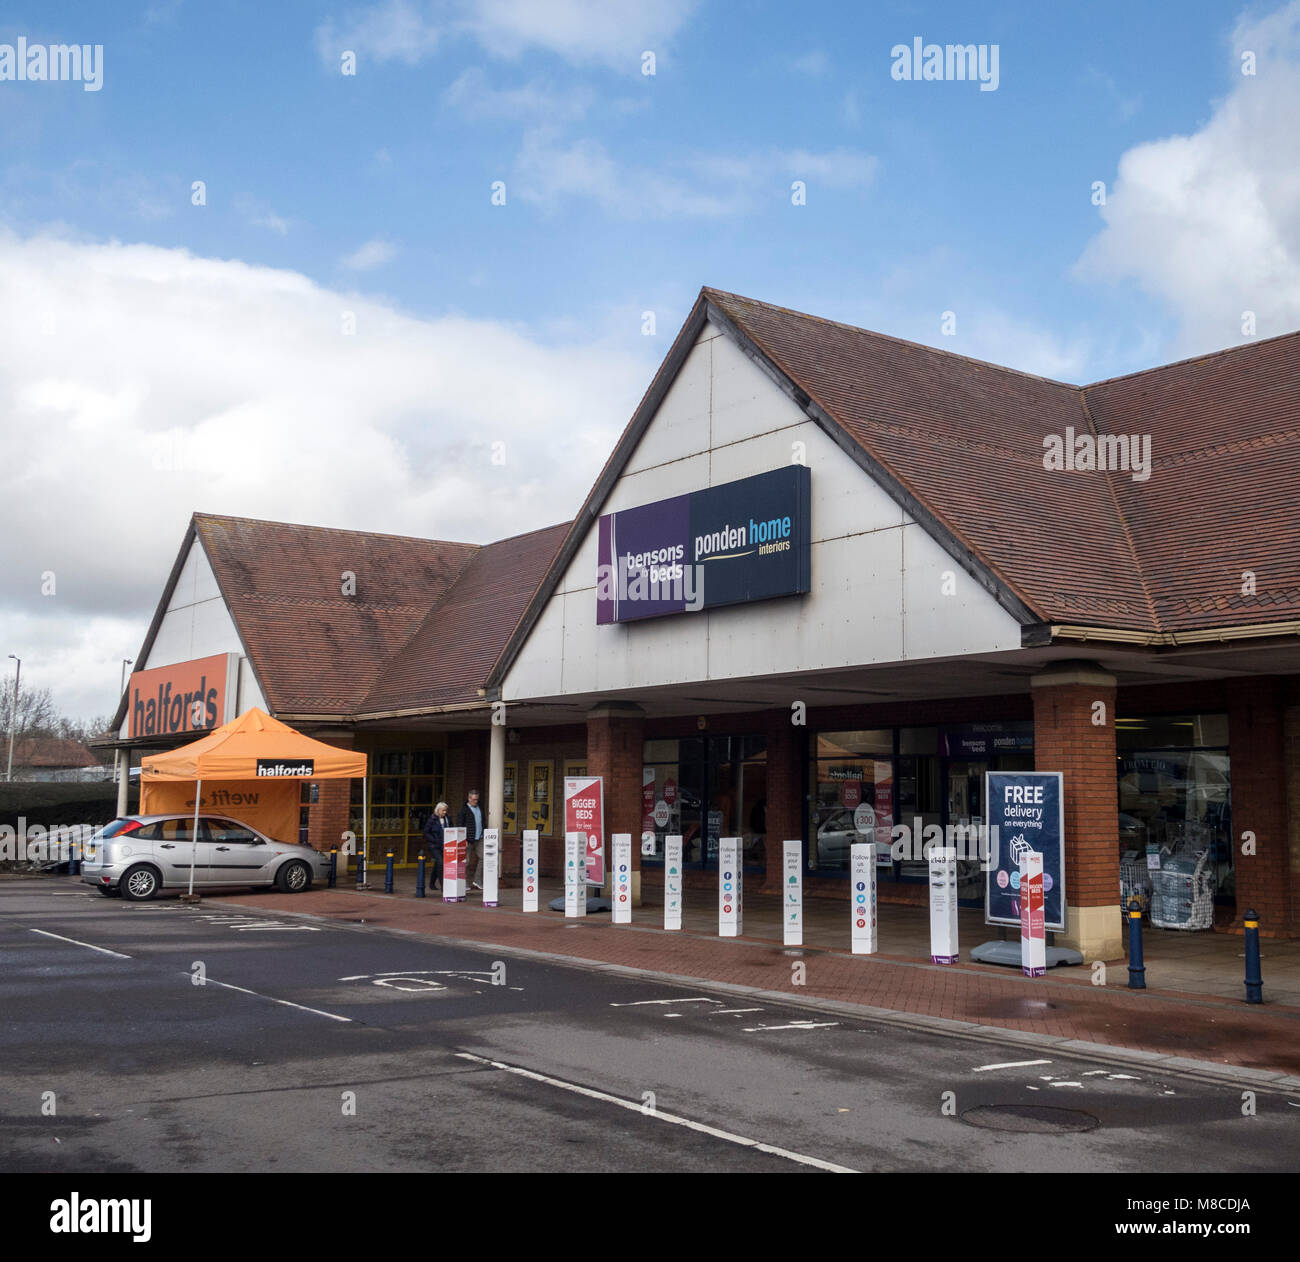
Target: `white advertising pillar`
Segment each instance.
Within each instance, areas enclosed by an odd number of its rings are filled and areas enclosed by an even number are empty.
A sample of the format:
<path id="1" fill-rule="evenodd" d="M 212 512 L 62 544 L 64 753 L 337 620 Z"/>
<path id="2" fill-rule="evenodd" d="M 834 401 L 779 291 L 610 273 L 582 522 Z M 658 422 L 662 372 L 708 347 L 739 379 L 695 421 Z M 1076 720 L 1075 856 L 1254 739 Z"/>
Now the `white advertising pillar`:
<path id="1" fill-rule="evenodd" d="M 802 841 L 786 839 L 783 843 L 783 899 L 782 903 L 783 943 L 787 946 L 799 946 L 803 945 L 802 886 Z"/>
<path id="2" fill-rule="evenodd" d="M 853 954 L 873 954 L 878 950 L 877 929 L 877 880 L 875 843 L 852 843 L 850 868 L 851 886 L 851 949 Z"/>
<path id="3" fill-rule="evenodd" d="M 485 828 L 483 832 L 483 850 L 482 905 L 486 907 L 497 907 L 499 898 L 500 848 L 500 834 L 497 828 Z"/>
<path id="4" fill-rule="evenodd" d="M 664 867 L 664 930 L 680 930 L 682 926 L 684 876 L 682 868 L 683 835 L 666 835 L 665 840 Z"/>
<path id="5" fill-rule="evenodd" d="M 538 912 L 539 871 L 538 866 L 538 830 L 525 830 L 523 834 L 522 847 L 523 912 Z"/>
<path id="6" fill-rule="evenodd" d="M 612 922 L 618 924 L 628 924 L 632 921 L 631 883 L 632 861 L 632 834 L 614 834 L 612 838 Z"/>
<path id="7" fill-rule="evenodd" d="M 565 855 L 565 918 L 585 917 L 587 900 L 586 871 L 587 836 L 586 832 L 567 832 L 566 836 Z"/>
<path id="8" fill-rule="evenodd" d="M 465 902 L 467 830 L 462 828 L 445 828 L 444 833 L 443 902 Z"/>
<path id="9" fill-rule="evenodd" d="M 931 944 L 931 962 L 941 964 L 955 964 L 958 960 L 958 934 L 956 860 L 956 848 L 933 846 L 929 853 L 929 877 Z"/>
<path id="10" fill-rule="evenodd" d="M 719 936 L 726 937 L 740 936 L 743 932 L 743 900 L 741 860 L 741 838 L 732 837 L 719 839 Z"/>
<path id="11" fill-rule="evenodd" d="M 1044 976 L 1046 972 L 1043 861 L 1043 853 L 1035 851 L 1021 853 L 1019 869 L 1020 880 L 1019 895 L 1021 914 L 1021 958 L 1023 975 L 1030 977 Z"/>

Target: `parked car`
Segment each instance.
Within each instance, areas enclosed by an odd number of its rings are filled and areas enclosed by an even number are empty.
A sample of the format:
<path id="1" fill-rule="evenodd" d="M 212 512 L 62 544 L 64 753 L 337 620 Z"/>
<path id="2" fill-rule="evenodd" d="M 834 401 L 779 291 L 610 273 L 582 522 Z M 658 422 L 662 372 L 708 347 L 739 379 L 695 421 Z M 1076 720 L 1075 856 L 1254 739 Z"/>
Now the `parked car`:
<path id="1" fill-rule="evenodd" d="M 82 880 L 105 896 L 118 894 L 131 901 L 145 901 L 162 892 L 188 889 L 192 871 L 195 890 L 204 889 L 273 886 L 286 893 L 304 892 L 315 880 L 328 878 L 329 857 L 307 845 L 274 841 L 244 823 L 225 816 L 199 815 L 198 836 L 194 837 L 194 816 L 134 815 L 112 821 L 86 844 L 82 867 Z"/>

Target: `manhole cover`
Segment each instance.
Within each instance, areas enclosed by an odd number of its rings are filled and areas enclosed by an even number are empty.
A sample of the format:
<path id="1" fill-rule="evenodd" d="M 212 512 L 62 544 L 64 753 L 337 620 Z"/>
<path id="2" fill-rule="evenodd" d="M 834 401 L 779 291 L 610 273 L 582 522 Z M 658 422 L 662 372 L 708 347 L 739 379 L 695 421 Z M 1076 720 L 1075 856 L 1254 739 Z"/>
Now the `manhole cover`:
<path id="1" fill-rule="evenodd" d="M 1099 1119 L 1082 1111 L 1044 1106 L 1010 1104 L 978 1106 L 961 1113 L 961 1120 L 973 1126 L 1007 1132 L 1048 1134 L 1089 1131 L 1099 1126 Z"/>

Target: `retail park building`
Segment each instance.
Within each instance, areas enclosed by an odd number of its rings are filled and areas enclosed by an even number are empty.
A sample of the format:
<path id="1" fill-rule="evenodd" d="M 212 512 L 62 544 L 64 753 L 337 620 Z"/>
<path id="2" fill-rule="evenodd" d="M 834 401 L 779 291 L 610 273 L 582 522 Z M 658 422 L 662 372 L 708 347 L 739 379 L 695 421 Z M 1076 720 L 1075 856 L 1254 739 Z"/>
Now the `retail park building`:
<path id="1" fill-rule="evenodd" d="M 1120 866 L 1156 846 L 1204 853 L 1224 930 L 1254 908 L 1266 932 L 1300 932 L 1300 333 L 1079 388 L 705 289 L 574 520 L 484 546 L 196 514 L 182 543 L 115 722 L 115 745 L 129 758 L 194 739 L 191 709 L 204 729 L 257 705 L 309 734 L 370 754 L 370 848 L 412 863 L 432 804 L 484 788 L 490 825 L 503 829 L 506 872 L 518 870 L 520 830 L 539 829 L 544 873 L 560 873 L 564 777 L 603 775 L 607 833 L 683 835 L 689 880 L 711 884 L 720 836 L 742 836 L 750 887 L 776 884 L 783 839 L 803 838 L 808 896 L 846 897 L 848 842 L 888 839 L 892 824 L 952 824 L 981 817 L 984 772 L 1036 768 L 1064 773 L 1067 941 L 1095 959 L 1121 955 Z M 324 782 L 303 787 L 302 829 L 320 847 L 361 828 L 361 788 Z M 925 902 L 924 864 L 883 860 L 881 901 Z M 1151 443 L 1148 470 L 1088 468 L 1088 448 L 1121 455 L 1120 435 Z M 662 884 L 662 858 L 636 855 L 640 889 Z M 978 865 L 965 864 L 962 896 L 983 903 Z M 1045 454 L 1065 443 L 1080 456 L 1063 467 Z M 876 837 L 861 832 L 861 803 L 873 807 Z"/>

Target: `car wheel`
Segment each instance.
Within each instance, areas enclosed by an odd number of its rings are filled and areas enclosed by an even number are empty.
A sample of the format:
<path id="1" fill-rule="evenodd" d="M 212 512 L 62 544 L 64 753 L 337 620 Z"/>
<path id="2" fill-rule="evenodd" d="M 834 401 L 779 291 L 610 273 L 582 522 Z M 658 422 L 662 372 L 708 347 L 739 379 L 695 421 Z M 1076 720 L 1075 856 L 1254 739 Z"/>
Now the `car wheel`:
<path id="1" fill-rule="evenodd" d="M 294 893 L 306 891 L 311 885 L 311 874 L 306 864 L 299 861 L 291 861 L 280 868 L 276 876 L 276 885 L 279 890 L 286 893 Z"/>
<path id="2" fill-rule="evenodd" d="M 123 898 L 130 901 L 146 901 L 154 897 L 160 887 L 160 880 L 156 869 L 143 865 L 129 869 L 120 880 L 119 888 Z"/>

